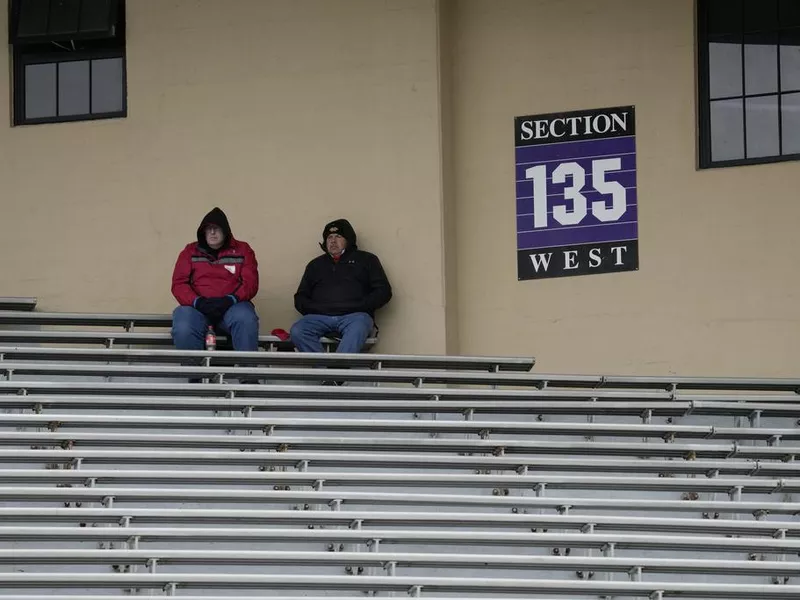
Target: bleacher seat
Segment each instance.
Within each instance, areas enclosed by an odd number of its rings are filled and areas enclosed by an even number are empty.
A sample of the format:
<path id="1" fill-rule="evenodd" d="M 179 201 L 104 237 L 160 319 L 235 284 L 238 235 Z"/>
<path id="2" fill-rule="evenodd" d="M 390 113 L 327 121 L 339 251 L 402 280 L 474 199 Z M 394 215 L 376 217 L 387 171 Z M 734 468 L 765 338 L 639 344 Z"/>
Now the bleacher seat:
<path id="1" fill-rule="evenodd" d="M 37 302 L 37 298 L 27 297 L 0 297 L 0 311 L 32 311 L 35 309 Z"/>
<path id="2" fill-rule="evenodd" d="M 9 302 L 4 306 L 0 297 L 0 326 L 0 343 L 102 345 L 110 348 L 116 345 L 133 346 L 157 346 L 172 345 L 171 333 L 162 331 L 172 326 L 172 315 L 160 314 L 120 314 L 84 313 L 27 312 L 26 304 Z M 273 335 L 259 335 L 259 347 L 268 350 L 292 350 L 293 346 L 290 340 L 283 340 Z M 323 347 L 328 351 L 338 346 L 338 339 L 322 338 Z M 367 350 L 376 344 L 377 338 L 371 337 L 364 343 Z M 218 343 L 224 346 L 227 342 L 227 337 L 219 334 Z M 118 330 L 96 330 L 97 327 L 118 327 Z M 149 331 L 134 331 L 138 327 Z M 55 329 L 51 327 L 61 327 L 70 329 Z"/>
<path id="3" fill-rule="evenodd" d="M 151 347 L 169 333 L 137 330 L 166 325 L 160 315 L 84 315 L 1 311 L 0 350 L 0 597 L 28 600 L 102 600 L 172 596 L 186 600 L 386 597 L 497 599 L 777 599 L 800 599 L 800 492 L 798 379 L 579 376 L 532 373 L 532 358 L 309 354 L 290 352 L 187 352 Z M 341 388 L 320 385 L 331 377 L 346 382 Z M 118 332 L 95 332 L 97 327 L 120 327 Z M 107 348 L 81 347 L 87 340 Z"/>

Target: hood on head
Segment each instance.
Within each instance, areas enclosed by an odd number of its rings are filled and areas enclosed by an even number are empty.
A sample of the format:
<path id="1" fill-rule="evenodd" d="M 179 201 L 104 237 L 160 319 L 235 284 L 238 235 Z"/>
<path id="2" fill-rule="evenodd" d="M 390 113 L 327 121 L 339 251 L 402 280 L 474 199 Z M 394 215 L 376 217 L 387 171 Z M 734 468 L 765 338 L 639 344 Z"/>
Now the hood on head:
<path id="1" fill-rule="evenodd" d="M 328 252 L 325 243 L 327 236 L 335 232 L 345 238 L 348 244 L 348 248 L 353 249 L 357 248 L 357 238 L 355 230 L 347 219 L 337 219 L 325 225 L 322 235 L 322 240 L 320 246 L 324 252 Z"/>
<path id="2" fill-rule="evenodd" d="M 203 217 L 203 218 L 197 230 L 197 237 L 198 243 L 201 247 L 208 248 L 205 237 L 204 229 L 206 225 L 212 224 L 221 228 L 225 235 L 225 240 L 223 247 L 227 246 L 232 238 L 232 232 L 226 215 L 220 208 L 216 207 Z"/>

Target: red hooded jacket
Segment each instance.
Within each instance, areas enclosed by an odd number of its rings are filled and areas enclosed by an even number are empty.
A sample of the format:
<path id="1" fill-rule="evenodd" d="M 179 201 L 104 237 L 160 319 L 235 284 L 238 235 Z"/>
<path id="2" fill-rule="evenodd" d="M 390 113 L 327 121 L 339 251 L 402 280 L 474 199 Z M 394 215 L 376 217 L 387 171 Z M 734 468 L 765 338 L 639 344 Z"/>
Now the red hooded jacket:
<path id="1" fill-rule="evenodd" d="M 172 292 L 179 304 L 191 306 L 198 297 L 207 297 L 212 298 L 233 295 L 240 301 L 250 301 L 257 293 L 259 285 L 258 266 L 254 252 L 247 243 L 237 240 L 233 236 L 226 216 L 221 209 L 215 208 L 203 218 L 197 232 L 198 241 L 188 244 L 180 253 L 174 268 L 172 279 Z M 206 245 L 204 229 L 209 223 L 219 226 L 225 234 L 225 244 L 216 252 Z"/>

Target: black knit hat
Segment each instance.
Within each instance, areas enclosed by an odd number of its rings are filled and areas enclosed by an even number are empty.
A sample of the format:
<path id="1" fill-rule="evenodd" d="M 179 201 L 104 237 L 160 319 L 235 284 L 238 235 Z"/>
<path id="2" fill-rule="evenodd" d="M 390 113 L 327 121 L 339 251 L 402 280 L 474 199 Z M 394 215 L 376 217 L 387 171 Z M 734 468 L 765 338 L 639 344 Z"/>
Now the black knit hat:
<path id="1" fill-rule="evenodd" d="M 323 251 L 327 251 L 326 245 L 325 243 L 328 235 L 337 234 L 345 238 L 349 247 L 354 248 L 357 243 L 357 238 L 356 233 L 349 221 L 345 219 L 337 219 L 325 225 L 322 235 L 322 242 L 320 245 Z"/>

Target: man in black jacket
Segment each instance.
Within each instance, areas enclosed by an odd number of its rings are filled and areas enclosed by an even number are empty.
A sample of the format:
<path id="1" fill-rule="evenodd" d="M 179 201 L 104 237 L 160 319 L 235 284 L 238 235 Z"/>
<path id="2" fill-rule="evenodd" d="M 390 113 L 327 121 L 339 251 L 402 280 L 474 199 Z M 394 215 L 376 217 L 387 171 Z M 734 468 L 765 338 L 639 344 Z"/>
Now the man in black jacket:
<path id="1" fill-rule="evenodd" d="M 339 219 L 325 225 L 322 236 L 323 241 L 320 245 L 324 253 L 308 263 L 294 298 L 295 308 L 304 316 L 291 327 L 291 339 L 300 352 L 323 352 L 320 337 L 331 334 L 342 336 L 337 352 L 348 353 L 360 352 L 373 327 L 374 313 L 391 299 L 392 290 L 378 257 L 373 254 L 358 249 L 356 233 L 347 219 Z"/>

